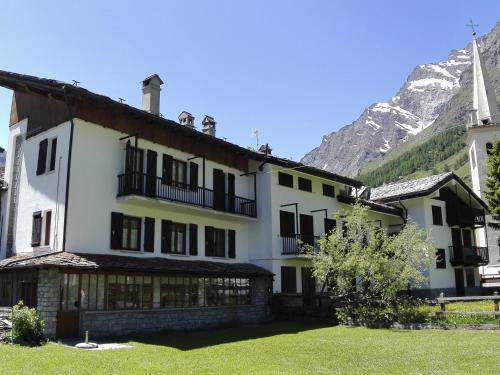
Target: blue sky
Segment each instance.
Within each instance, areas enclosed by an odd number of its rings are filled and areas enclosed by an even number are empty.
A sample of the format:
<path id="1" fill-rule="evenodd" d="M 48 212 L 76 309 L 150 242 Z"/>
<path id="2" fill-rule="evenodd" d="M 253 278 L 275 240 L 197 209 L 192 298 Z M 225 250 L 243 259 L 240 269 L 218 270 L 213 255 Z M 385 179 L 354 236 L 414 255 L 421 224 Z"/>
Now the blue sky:
<path id="1" fill-rule="evenodd" d="M 464 26 L 471 17 L 479 25 L 479 35 L 488 32 L 500 18 L 500 0 L 466 1 L 356 1 L 228 1 L 146 1 L 25 1 L 3 0 L 0 6 L 0 69 L 66 81 L 79 80 L 85 88 L 115 98 L 122 97 L 129 105 L 140 106 L 140 81 L 148 75 L 158 73 L 165 82 L 162 93 L 161 112 L 167 118 L 176 119 L 182 109 L 194 113 L 198 128 L 205 113 L 214 116 L 218 124 L 217 135 L 244 146 L 256 145 L 250 136 L 252 128 L 259 128 L 261 142 L 269 142 L 276 154 L 296 160 L 321 142 L 322 136 L 355 120 L 368 104 L 389 99 L 400 87 L 415 65 L 445 59 L 450 49 L 464 47 L 471 39 L 470 30 Z M 0 88 L 0 145 L 6 146 L 11 96 L 9 91 Z"/>

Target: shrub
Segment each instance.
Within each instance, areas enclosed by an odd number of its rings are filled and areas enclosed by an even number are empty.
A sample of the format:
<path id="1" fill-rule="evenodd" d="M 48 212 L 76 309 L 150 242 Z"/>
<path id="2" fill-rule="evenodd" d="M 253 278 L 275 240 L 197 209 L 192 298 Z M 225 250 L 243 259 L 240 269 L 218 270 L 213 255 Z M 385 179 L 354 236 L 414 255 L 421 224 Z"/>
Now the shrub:
<path id="1" fill-rule="evenodd" d="M 30 345 L 40 345 L 44 339 L 43 335 L 44 323 L 40 318 L 37 311 L 24 305 L 23 301 L 19 301 L 19 303 L 13 307 L 12 336 L 13 341 L 18 343 Z"/>

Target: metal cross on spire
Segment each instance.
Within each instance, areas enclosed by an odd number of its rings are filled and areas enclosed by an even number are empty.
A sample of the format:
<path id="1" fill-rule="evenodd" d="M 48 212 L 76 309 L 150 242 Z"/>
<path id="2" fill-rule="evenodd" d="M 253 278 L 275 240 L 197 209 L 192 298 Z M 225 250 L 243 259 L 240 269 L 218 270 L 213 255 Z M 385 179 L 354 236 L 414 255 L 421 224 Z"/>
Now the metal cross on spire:
<path id="1" fill-rule="evenodd" d="M 464 26 L 469 27 L 470 27 L 472 31 L 472 35 L 475 36 L 476 36 L 476 32 L 475 27 L 476 27 L 480 26 L 478 24 L 474 24 L 472 20 L 470 20 L 470 23 Z"/>

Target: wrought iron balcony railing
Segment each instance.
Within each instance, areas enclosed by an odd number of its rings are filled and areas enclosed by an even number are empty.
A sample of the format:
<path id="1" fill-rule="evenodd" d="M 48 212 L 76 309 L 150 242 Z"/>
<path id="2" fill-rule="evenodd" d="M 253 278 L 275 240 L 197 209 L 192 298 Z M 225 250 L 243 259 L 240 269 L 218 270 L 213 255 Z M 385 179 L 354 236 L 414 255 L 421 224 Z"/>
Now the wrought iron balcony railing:
<path id="1" fill-rule="evenodd" d="M 473 246 L 469 247 L 457 246 L 449 246 L 449 251 L 450 263 L 454 266 L 481 266 L 489 264 L 489 255 L 487 247 L 479 247 Z"/>
<path id="2" fill-rule="evenodd" d="M 118 175 L 118 196 L 137 195 L 193 205 L 199 207 L 251 217 L 256 217 L 256 201 L 231 194 L 214 192 L 213 190 L 198 186 L 191 185 L 174 181 L 165 181 L 160 177 L 155 176 L 142 173 L 130 173 Z"/>
<path id="3" fill-rule="evenodd" d="M 292 235 L 281 236 L 282 242 L 282 255 L 291 255 L 306 254 L 307 248 L 313 247 L 316 252 L 319 248 L 318 245 L 318 241 L 320 238 L 320 236 L 309 235 L 295 234 L 290 234 Z"/>

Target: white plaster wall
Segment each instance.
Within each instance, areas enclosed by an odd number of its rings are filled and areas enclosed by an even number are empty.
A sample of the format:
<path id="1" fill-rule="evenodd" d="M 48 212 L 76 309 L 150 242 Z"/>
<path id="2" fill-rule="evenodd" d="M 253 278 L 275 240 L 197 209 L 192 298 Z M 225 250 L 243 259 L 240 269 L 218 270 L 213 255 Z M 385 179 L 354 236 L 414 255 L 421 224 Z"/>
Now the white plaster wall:
<path id="1" fill-rule="evenodd" d="M 10 189 L 14 159 L 14 140 L 17 135 L 23 137 L 21 150 L 22 157 L 18 196 L 18 203 L 16 223 L 14 230 L 13 254 L 29 253 L 35 251 L 60 251 L 62 247 L 64 219 L 65 189 L 70 132 L 70 123 L 66 122 L 45 132 L 26 139 L 26 134 L 28 118 L 10 127 L 6 165 L 5 177 Z M 51 231 L 51 237 L 49 246 L 31 247 L 31 239 L 33 216 L 33 212 L 52 210 Z M 55 170 L 38 176 L 36 174 L 39 146 L 40 140 L 57 138 L 57 149 Z M 2 205 L 3 226 L 0 255 L 5 256 L 6 251 L 10 200 L 10 190 L 3 194 L 6 196 Z M 49 153 L 47 159 L 51 158 Z"/>
<path id="2" fill-rule="evenodd" d="M 69 192 L 69 208 L 66 251 L 147 257 L 154 256 L 188 259 L 207 259 L 204 255 L 204 227 L 208 225 L 227 230 L 232 229 L 236 231 L 236 259 L 218 258 L 211 259 L 233 262 L 248 262 L 248 227 L 255 219 L 241 218 L 207 209 L 196 208 L 183 204 L 172 205 L 155 199 L 135 199 L 117 198 L 118 188 L 118 180 L 117 175 L 124 172 L 124 161 L 125 157 L 124 142 L 119 140 L 125 134 L 77 119 L 75 123 L 71 172 Z M 110 250 L 111 211 L 133 216 L 155 218 L 155 253 Z M 175 222 L 198 224 L 198 256 L 166 255 L 161 253 L 161 219 L 167 219 Z M 206 187 L 212 188 L 212 168 L 218 168 L 235 175 L 236 195 L 253 199 L 253 183 L 251 177 L 240 177 L 241 171 L 206 160 Z M 137 146 L 145 150 L 150 149 L 158 152 L 157 167 L 157 175 L 161 177 L 162 161 L 162 153 L 166 153 L 178 159 L 185 161 L 193 155 L 140 139 Z M 202 181 L 201 173 L 202 165 L 201 160 L 195 160 L 199 165 L 199 185 Z M 144 238 L 144 223 L 142 223 L 142 235 Z"/>

